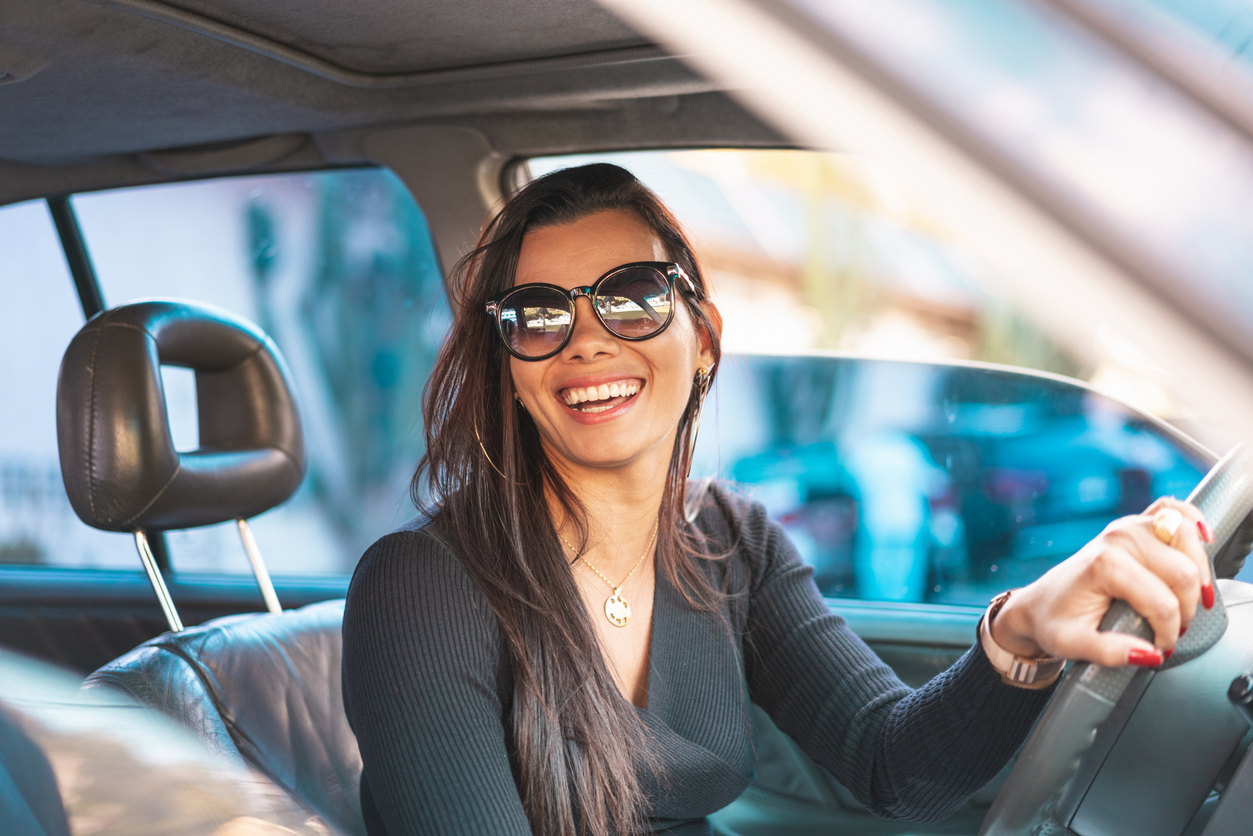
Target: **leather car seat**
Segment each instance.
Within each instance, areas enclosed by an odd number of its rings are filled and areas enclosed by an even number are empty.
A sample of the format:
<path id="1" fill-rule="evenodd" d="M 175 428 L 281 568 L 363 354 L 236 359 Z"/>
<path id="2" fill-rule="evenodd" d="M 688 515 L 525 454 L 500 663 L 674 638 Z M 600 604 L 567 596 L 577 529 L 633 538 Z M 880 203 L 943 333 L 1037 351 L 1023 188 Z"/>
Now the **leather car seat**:
<path id="1" fill-rule="evenodd" d="M 366 834 L 359 801 L 361 758 L 342 705 L 341 668 L 343 600 L 317 603 L 279 615 L 247 615 L 223 617 L 186 630 L 155 637 L 87 677 L 84 689 L 116 691 L 181 722 L 221 755 L 257 769 L 333 827 L 347 834 Z"/>
<path id="2" fill-rule="evenodd" d="M 84 523 L 103 530 L 135 532 L 195 527 L 254 516 L 287 500 L 303 480 L 305 464 L 301 425 L 288 373 L 276 345 L 254 324 L 209 306 L 173 301 L 145 301 L 102 312 L 88 321 L 67 347 L 58 380 L 57 427 L 63 478 L 72 506 Z M 359 806 L 360 755 L 343 709 L 340 679 L 342 601 L 330 601 L 279 614 L 230 616 L 152 639 L 89 676 L 83 688 L 109 691 L 178 720 L 224 757 L 259 770 L 329 824 L 349 834 L 365 834 Z M 200 435 L 198 450 L 180 453 L 173 447 L 159 366 L 185 366 L 195 371 Z"/>

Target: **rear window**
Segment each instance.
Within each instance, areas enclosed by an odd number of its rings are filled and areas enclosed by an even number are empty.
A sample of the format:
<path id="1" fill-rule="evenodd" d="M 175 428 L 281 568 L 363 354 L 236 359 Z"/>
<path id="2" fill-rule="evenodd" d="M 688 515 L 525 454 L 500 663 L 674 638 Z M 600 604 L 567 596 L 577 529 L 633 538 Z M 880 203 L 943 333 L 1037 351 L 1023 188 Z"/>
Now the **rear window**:
<path id="1" fill-rule="evenodd" d="M 422 449 L 420 395 L 439 344 L 450 321 L 439 268 L 423 214 L 401 182 L 385 169 L 356 170 L 231 178 L 84 194 L 71 199 L 97 272 L 107 308 L 146 297 L 174 297 L 220 306 L 255 322 L 280 346 L 292 372 L 304 420 L 308 473 L 294 498 L 251 522 L 261 551 L 272 574 L 348 573 L 369 543 L 413 515 L 406 488 Z M 3 450 L 0 561 L 137 570 L 139 563 L 131 536 L 92 531 L 75 517 L 60 482 L 55 435 L 55 382 L 61 355 L 83 318 L 43 203 L 0 209 L 0 272 L 27 278 L 5 284 L 19 302 L 2 313 L 10 322 L 2 337 L 22 363 L 3 365 L 5 398 L 29 391 L 31 412 L 5 409 Z M 251 572 L 233 522 L 166 534 L 175 571 Z M 166 368 L 163 373 L 176 447 L 192 450 L 198 445 L 194 375 L 186 369 Z"/>

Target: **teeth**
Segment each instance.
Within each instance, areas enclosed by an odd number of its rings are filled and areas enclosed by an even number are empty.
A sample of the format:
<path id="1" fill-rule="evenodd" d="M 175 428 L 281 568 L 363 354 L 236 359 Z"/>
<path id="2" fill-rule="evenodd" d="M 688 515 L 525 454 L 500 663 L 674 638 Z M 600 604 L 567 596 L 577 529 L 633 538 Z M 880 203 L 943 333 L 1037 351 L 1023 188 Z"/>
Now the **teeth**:
<path id="1" fill-rule="evenodd" d="M 624 380 L 593 387 L 565 389 L 560 395 L 568 406 L 573 407 L 583 402 L 607 400 L 611 398 L 628 397 L 637 394 L 641 387 L 643 381 L 635 380 Z M 602 412 L 609 408 L 608 406 L 583 408 L 583 412 Z"/>

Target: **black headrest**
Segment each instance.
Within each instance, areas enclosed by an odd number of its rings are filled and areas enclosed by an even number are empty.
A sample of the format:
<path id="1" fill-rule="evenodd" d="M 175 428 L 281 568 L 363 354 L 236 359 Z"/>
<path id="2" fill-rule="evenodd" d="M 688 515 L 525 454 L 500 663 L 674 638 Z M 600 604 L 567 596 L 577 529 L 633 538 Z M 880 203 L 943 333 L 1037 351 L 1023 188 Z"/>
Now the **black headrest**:
<path id="1" fill-rule="evenodd" d="M 301 425 L 286 367 L 276 346 L 258 327 L 225 311 L 197 304 L 156 300 L 130 304 L 100 313 L 85 324 L 66 349 L 58 378 L 57 425 L 61 469 L 70 503 L 83 522 L 100 529 L 115 531 L 187 528 L 254 516 L 286 500 L 298 487 L 306 470 Z M 199 424 L 199 449 L 181 454 L 174 449 L 159 366 L 183 366 L 195 371 Z"/>

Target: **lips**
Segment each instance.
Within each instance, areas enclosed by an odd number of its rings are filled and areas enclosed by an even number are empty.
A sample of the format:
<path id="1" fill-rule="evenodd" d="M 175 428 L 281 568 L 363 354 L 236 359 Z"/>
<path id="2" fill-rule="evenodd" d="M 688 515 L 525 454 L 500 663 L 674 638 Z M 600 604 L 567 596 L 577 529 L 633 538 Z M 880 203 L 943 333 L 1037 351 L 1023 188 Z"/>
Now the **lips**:
<path id="1" fill-rule="evenodd" d="M 564 388 L 558 392 L 559 399 L 571 409 L 585 413 L 597 413 L 607 411 L 623 403 L 638 394 L 643 385 L 643 381 L 635 378 L 627 378 L 592 386 Z"/>

